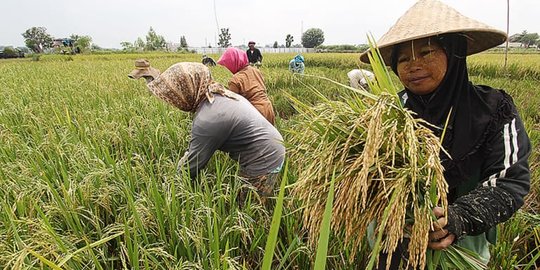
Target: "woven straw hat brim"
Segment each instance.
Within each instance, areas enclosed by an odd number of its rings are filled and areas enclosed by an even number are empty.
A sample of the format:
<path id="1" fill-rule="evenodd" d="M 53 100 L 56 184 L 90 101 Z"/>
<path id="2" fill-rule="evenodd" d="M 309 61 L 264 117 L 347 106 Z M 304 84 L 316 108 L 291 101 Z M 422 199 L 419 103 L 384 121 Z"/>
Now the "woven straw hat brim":
<path id="1" fill-rule="evenodd" d="M 141 78 L 145 76 L 149 76 L 155 79 L 156 78 L 160 75 L 160 71 L 159 70 L 152 67 L 147 67 L 145 68 L 137 68 L 128 74 L 128 77 L 133 79 L 137 79 Z"/>
<path id="2" fill-rule="evenodd" d="M 480 22 L 462 15 L 454 9 L 447 5 L 437 0 L 420 0 L 414 5 L 402 16 L 397 21 L 389 30 L 386 34 L 377 41 L 377 45 L 386 64 L 390 65 L 392 49 L 396 45 L 408 41 L 450 33 L 461 33 L 467 37 L 468 45 L 467 55 L 471 55 L 488 49 L 496 46 L 504 42 L 507 38 L 506 33 Z M 369 50 L 361 54 L 360 60 L 365 63 L 369 63 L 368 55 Z"/>

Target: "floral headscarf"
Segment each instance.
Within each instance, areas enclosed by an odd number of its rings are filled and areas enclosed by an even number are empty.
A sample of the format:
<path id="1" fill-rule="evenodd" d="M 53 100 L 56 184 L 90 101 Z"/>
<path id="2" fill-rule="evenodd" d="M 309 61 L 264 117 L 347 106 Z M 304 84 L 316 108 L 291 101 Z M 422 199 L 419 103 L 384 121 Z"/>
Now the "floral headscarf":
<path id="1" fill-rule="evenodd" d="M 234 74 L 235 74 L 242 69 L 248 65 L 248 59 L 247 54 L 245 51 L 237 49 L 238 48 L 229 47 L 223 54 L 220 58 L 217 63 L 223 66 L 224 66 Z"/>
<path id="2" fill-rule="evenodd" d="M 183 62 L 172 65 L 158 77 L 146 85 L 153 94 L 181 110 L 188 112 L 194 112 L 206 98 L 211 104 L 214 99 L 214 94 L 219 94 L 234 99 L 234 94 L 212 79 L 210 71 L 205 65 L 199 63 Z"/>

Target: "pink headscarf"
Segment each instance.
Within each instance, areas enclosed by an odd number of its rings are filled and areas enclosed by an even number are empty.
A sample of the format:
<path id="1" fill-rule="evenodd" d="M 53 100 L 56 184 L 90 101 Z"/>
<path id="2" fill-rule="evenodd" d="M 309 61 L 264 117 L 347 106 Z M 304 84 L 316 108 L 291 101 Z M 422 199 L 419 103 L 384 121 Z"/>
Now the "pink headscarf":
<path id="1" fill-rule="evenodd" d="M 248 65 L 248 58 L 246 52 L 242 50 L 235 48 L 231 47 L 226 49 L 226 50 L 220 58 L 217 63 L 225 67 L 231 71 L 234 74 Z"/>

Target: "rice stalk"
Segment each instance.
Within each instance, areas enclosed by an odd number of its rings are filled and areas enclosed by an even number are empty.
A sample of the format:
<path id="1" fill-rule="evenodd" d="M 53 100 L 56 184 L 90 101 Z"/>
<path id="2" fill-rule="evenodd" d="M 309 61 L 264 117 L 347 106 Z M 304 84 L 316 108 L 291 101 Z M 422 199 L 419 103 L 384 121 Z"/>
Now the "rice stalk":
<path id="1" fill-rule="evenodd" d="M 286 185 L 287 181 L 288 163 L 286 163 L 285 168 L 281 182 L 279 191 L 269 231 L 265 246 L 265 250 L 263 259 L 263 263 L 261 267 L 262 270 L 270 270 L 272 267 L 272 260 L 274 256 L 276 244 L 278 240 L 278 233 L 282 217 L 283 206 L 285 190 Z"/>
<path id="2" fill-rule="evenodd" d="M 328 244 L 330 236 L 330 224 L 332 213 L 333 202 L 334 196 L 334 175 L 330 182 L 330 188 L 327 199 L 323 216 L 319 238 L 317 246 L 317 250 L 316 257 L 314 265 L 314 270 L 324 270 L 326 267 L 326 263 L 328 248 Z"/>
<path id="3" fill-rule="evenodd" d="M 322 218 L 332 172 L 336 170 L 336 192 L 332 223 L 333 231 L 344 233 L 345 241 L 355 249 L 359 249 L 366 232 L 368 224 L 373 220 L 386 225 L 375 231 L 384 235 L 381 244 L 382 250 L 392 253 L 399 242 L 403 237 L 406 215 L 410 214 L 415 221 L 412 227 L 410 248 L 412 266 L 424 266 L 427 237 L 431 224 L 431 208 L 440 205 L 446 205 L 446 185 L 444 181 L 433 181 L 433 179 L 443 179 L 442 170 L 438 157 L 440 146 L 439 141 L 424 124 L 422 120 L 413 118 L 410 113 L 391 105 L 394 100 L 384 93 L 378 100 L 365 100 L 367 110 L 355 111 L 345 103 L 340 101 L 329 101 L 307 110 L 297 125 L 304 127 L 301 133 L 294 133 L 289 143 L 298 146 L 294 151 L 292 160 L 296 161 L 298 168 L 302 168 L 294 192 L 304 204 L 304 223 L 310 234 L 310 239 L 316 239 Z M 436 184 L 437 201 L 432 202 L 431 185 Z M 392 209 L 391 214 L 384 214 L 386 209 Z M 389 204 L 391 197 L 396 198 Z"/>
<path id="4" fill-rule="evenodd" d="M 368 225 L 374 220 L 377 225 L 373 234 L 377 236 L 367 269 L 373 268 L 381 251 L 392 254 L 405 236 L 404 228 L 410 224 L 409 264 L 414 268 L 425 266 L 429 232 L 433 223 L 432 210 L 435 206 L 447 207 L 447 188 L 439 158 L 441 147 L 439 140 L 430 130 L 427 122 L 413 117 L 412 113 L 401 106 L 386 69 L 375 53 L 371 60 L 377 79 L 370 87 L 375 96 L 360 90 L 345 95 L 343 100 L 333 101 L 325 99 L 316 106 L 310 106 L 297 99 L 289 96 L 300 114 L 296 120 L 296 128 L 292 128 L 290 143 L 295 146 L 291 159 L 300 170 L 293 192 L 303 204 L 304 225 L 313 246 L 320 229 L 333 172 L 335 171 L 335 198 L 332 217 L 332 229 L 338 237 L 343 237 L 353 256 L 359 250 L 367 234 Z"/>

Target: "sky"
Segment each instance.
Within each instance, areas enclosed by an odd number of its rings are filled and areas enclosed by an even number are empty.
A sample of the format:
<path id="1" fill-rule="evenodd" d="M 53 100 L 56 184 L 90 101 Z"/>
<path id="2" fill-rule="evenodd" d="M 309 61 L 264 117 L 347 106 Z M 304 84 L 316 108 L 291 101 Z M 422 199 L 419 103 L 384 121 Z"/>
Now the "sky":
<path id="1" fill-rule="evenodd" d="M 24 40 L 21 34 L 31 27 L 38 26 L 45 27 L 50 35 L 56 38 L 68 37 L 72 34 L 92 36 L 93 42 L 103 48 L 121 48 L 120 43 L 124 41 L 133 42 L 139 37 L 144 39 L 151 27 L 168 42 L 179 43 L 181 36 L 185 36 L 189 46 L 216 46 L 220 28 L 229 28 L 232 46 L 238 46 L 253 40 L 260 46 L 271 45 L 276 41 L 280 44 L 284 44 L 286 35 L 291 34 L 294 38 L 293 44 L 300 44 L 302 31 L 312 28 L 321 28 L 326 36 L 323 45 L 350 44 L 354 45 L 367 43 L 367 34 L 371 33 L 377 40 L 417 1 L 413 0 L 265 0 L 145 0 L 95 0 L 91 1 L 61 0 L 25 0 L 17 1 L 9 0 L 2 3 L 2 14 L 0 18 L 0 45 L 24 46 Z M 507 0 L 441 0 L 462 14 L 506 32 Z M 540 14 L 540 0 L 510 0 L 510 35 L 526 30 L 530 33 L 540 33 L 540 24 L 537 19 Z"/>

